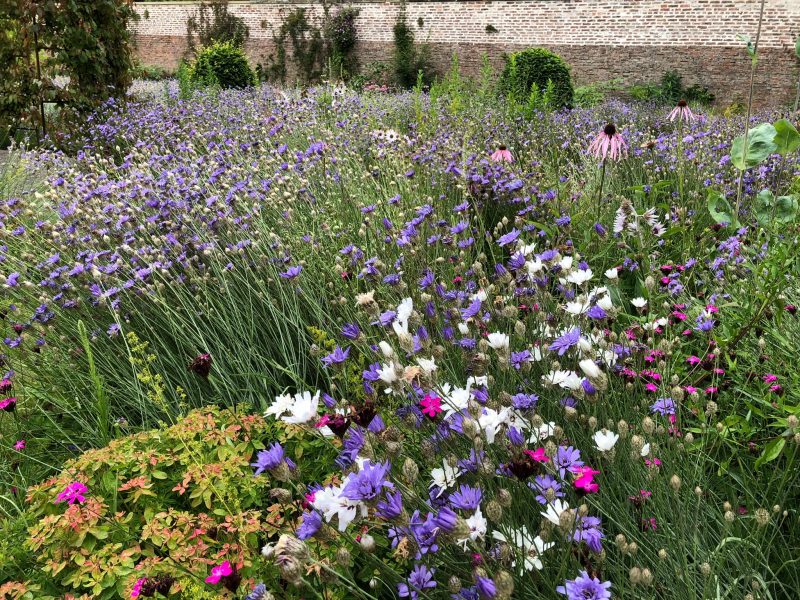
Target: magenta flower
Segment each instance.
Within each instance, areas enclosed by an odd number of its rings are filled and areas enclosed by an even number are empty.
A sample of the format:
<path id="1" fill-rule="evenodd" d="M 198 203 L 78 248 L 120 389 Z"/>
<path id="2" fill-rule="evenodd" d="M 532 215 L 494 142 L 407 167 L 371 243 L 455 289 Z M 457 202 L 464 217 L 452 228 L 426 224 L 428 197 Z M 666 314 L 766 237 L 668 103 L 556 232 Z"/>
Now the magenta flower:
<path id="1" fill-rule="evenodd" d="M 223 563 L 211 569 L 211 575 L 206 578 L 205 581 L 206 583 L 214 585 L 219 583 L 222 577 L 228 576 L 233 574 L 233 569 L 229 561 L 225 560 Z"/>
<path id="2" fill-rule="evenodd" d="M 0 409 L 7 412 L 11 412 L 15 410 L 17 401 L 16 397 L 8 397 L 0 401 Z"/>
<path id="3" fill-rule="evenodd" d="M 610 123 L 595 137 L 587 150 L 596 158 L 604 160 L 608 157 L 614 160 L 619 160 L 627 155 L 627 145 L 614 124 Z"/>
<path id="4" fill-rule="evenodd" d="M 24 450 L 26 446 L 26 441 L 24 440 L 18 440 L 14 445 L 14 449 L 18 451 Z"/>
<path id="5" fill-rule="evenodd" d="M 676 118 L 680 121 L 694 122 L 697 118 L 691 110 L 685 100 L 681 99 L 669 115 L 669 120 L 673 122 Z"/>
<path id="6" fill-rule="evenodd" d="M 510 151 L 504 145 L 500 145 L 496 151 L 492 153 L 490 157 L 492 161 L 497 162 L 513 162 L 513 157 Z"/>
<path id="7" fill-rule="evenodd" d="M 131 590 L 130 598 L 136 598 L 140 596 L 143 586 L 147 580 L 146 578 L 138 578 Z"/>
<path id="8" fill-rule="evenodd" d="M 67 485 L 67 486 L 56 498 L 55 503 L 66 502 L 71 505 L 77 503 L 83 503 L 86 499 L 84 495 L 89 489 L 81 482 L 75 481 Z"/>
<path id="9" fill-rule="evenodd" d="M 421 412 L 433 420 L 438 414 L 442 412 L 441 403 L 441 399 L 435 396 L 427 395 L 420 402 Z"/>

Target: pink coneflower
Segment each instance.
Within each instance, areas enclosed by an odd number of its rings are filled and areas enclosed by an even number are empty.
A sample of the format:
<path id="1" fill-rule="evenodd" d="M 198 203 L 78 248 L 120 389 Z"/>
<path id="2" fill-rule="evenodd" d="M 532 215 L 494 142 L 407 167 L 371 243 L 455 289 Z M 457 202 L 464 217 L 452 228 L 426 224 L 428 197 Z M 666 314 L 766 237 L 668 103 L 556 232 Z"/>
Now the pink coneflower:
<path id="1" fill-rule="evenodd" d="M 680 121 L 694 122 L 697 118 L 691 110 L 685 100 L 681 99 L 669 115 L 669 120 L 673 122 L 676 118 Z"/>
<path id="2" fill-rule="evenodd" d="M 595 158 L 605 160 L 607 157 L 613 160 L 618 160 L 627 155 L 627 145 L 616 127 L 613 123 L 609 123 L 605 127 L 595 138 L 590 145 L 588 150 Z"/>
<path id="3" fill-rule="evenodd" d="M 21 451 L 25 449 L 26 445 L 26 441 L 24 440 L 18 440 L 14 445 L 14 449 L 18 451 Z"/>
<path id="4" fill-rule="evenodd" d="M 500 145 L 494 153 L 492 153 L 490 157 L 492 161 L 497 162 L 507 162 L 511 163 L 514 159 L 510 151 L 504 145 Z"/>
<path id="5" fill-rule="evenodd" d="M 89 489 L 81 482 L 75 481 L 67 485 L 67 486 L 56 498 L 55 503 L 66 502 L 71 505 L 75 503 L 82 503 L 86 500 L 84 495 Z"/>
<path id="6" fill-rule="evenodd" d="M 226 560 L 219 565 L 212 568 L 211 573 L 205 580 L 206 583 L 214 585 L 219 583 L 222 578 L 233 574 L 233 569 L 229 561 Z"/>

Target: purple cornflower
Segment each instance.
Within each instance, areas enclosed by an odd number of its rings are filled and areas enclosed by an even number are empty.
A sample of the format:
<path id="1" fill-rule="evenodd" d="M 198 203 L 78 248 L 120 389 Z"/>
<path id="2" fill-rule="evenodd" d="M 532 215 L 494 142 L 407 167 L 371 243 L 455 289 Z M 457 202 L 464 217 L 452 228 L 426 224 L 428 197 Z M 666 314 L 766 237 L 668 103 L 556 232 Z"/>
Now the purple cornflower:
<path id="1" fill-rule="evenodd" d="M 563 356 L 571 347 L 576 345 L 579 343 L 581 336 L 581 331 L 579 327 L 574 327 L 574 328 L 555 340 L 553 342 L 549 347 L 550 350 L 557 351 L 559 356 Z"/>
<path id="2" fill-rule="evenodd" d="M 515 228 L 510 231 L 510 232 L 503 235 L 497 241 L 498 246 L 502 247 L 512 243 L 518 239 L 521 234 L 521 232 Z"/>
<path id="3" fill-rule="evenodd" d="M 281 445 L 276 442 L 271 445 L 268 449 L 262 450 L 258 453 L 256 460 L 251 466 L 256 467 L 255 476 L 259 475 L 265 471 L 271 471 L 277 468 L 285 461 L 287 465 L 290 469 L 294 469 L 296 466 L 294 462 L 285 456 L 285 452 Z"/>
<path id="4" fill-rule="evenodd" d="M 367 459 L 359 472 L 351 475 L 348 482 L 342 490 L 342 495 L 352 500 L 371 500 L 379 496 L 384 487 L 391 487 L 391 483 L 385 479 L 390 468 L 390 463 L 388 462 L 374 464 Z"/>
<path id="5" fill-rule="evenodd" d="M 321 359 L 325 367 L 328 367 L 341 364 L 347 360 L 350 350 L 349 346 L 343 350 L 338 344 L 332 352 Z"/>
<path id="6" fill-rule="evenodd" d="M 480 576 L 476 576 L 475 580 L 476 582 L 476 586 L 481 598 L 495 598 L 497 593 L 496 587 L 494 581 L 490 578 Z"/>
<path id="7" fill-rule="evenodd" d="M 568 600 L 607 600 L 612 597 L 610 592 L 611 582 L 602 582 L 597 578 L 590 577 L 586 571 L 582 571 L 576 579 L 572 580 L 566 580 L 564 586 L 558 586 L 555 590 L 559 593 L 567 596 Z"/>
<path id="8" fill-rule="evenodd" d="M 449 500 L 452 506 L 457 509 L 470 511 L 477 509 L 480 505 L 482 498 L 482 492 L 480 488 L 467 485 L 461 485 L 458 490 L 450 495 Z"/>
<path id="9" fill-rule="evenodd" d="M 510 358 L 510 363 L 516 370 L 520 370 L 525 362 L 530 361 L 531 355 L 529 350 L 526 349 L 519 352 L 512 352 Z"/>
<path id="10" fill-rule="evenodd" d="M 287 279 L 292 279 L 296 278 L 300 274 L 302 270 L 302 266 L 298 265 L 299 266 L 293 266 L 288 268 L 286 272 L 280 273 L 280 277 Z"/>
<path id="11" fill-rule="evenodd" d="M 576 543 L 585 542 L 588 548 L 595 553 L 600 553 L 602 550 L 601 540 L 605 537 L 601 529 L 601 522 L 598 517 L 590 516 L 585 516 L 578 519 L 575 530 L 573 534 L 573 539 Z"/>
<path id="12" fill-rule="evenodd" d="M 351 340 L 356 340 L 360 335 L 361 331 L 357 324 L 353 323 L 347 323 L 342 326 L 341 332 L 344 337 Z"/>
<path id="13" fill-rule="evenodd" d="M 511 397 L 512 405 L 519 410 L 527 410 L 535 408 L 539 398 L 534 394 L 530 394 L 518 393 Z"/>
<path id="14" fill-rule="evenodd" d="M 305 540 L 315 535 L 319 531 L 322 526 L 322 517 L 315 511 L 303 512 L 302 518 L 302 522 L 296 531 L 296 536 L 301 540 Z"/>
<path id="15" fill-rule="evenodd" d="M 446 532 L 450 532 L 455 528 L 458 516 L 449 508 L 446 506 L 440 509 L 434 520 L 435 525 Z"/>
<path id="16" fill-rule="evenodd" d="M 437 587 L 437 583 L 433 578 L 435 573 L 435 569 L 430 569 L 424 565 L 416 564 L 406 582 L 397 584 L 399 597 L 415 600 L 419 599 L 419 592 Z"/>
<path id="17" fill-rule="evenodd" d="M 386 492 L 386 499 L 379 502 L 376 507 L 376 514 L 381 517 L 387 520 L 391 520 L 400 516 L 403 510 L 402 497 L 400 492 Z"/>
<path id="18" fill-rule="evenodd" d="M 675 414 L 675 406 L 674 401 L 670 398 L 660 398 L 650 407 L 652 412 L 661 414 L 662 416 L 673 415 Z"/>
<path id="19" fill-rule="evenodd" d="M 476 296 L 472 301 L 468 307 L 461 310 L 462 319 L 466 320 L 475 316 L 480 312 L 481 306 L 481 300 Z"/>
<path id="20" fill-rule="evenodd" d="M 564 496 L 561 484 L 550 474 L 538 475 L 533 482 L 529 482 L 528 486 L 539 494 L 535 498 L 540 504 L 545 505 L 549 502 L 546 495 L 549 490 L 552 490 L 552 494 L 554 498 L 560 498 Z"/>
<path id="21" fill-rule="evenodd" d="M 519 430 L 516 427 L 510 426 L 507 431 L 507 436 L 512 445 L 519 446 L 525 444 L 525 438 Z"/>
<path id="22" fill-rule="evenodd" d="M 564 479 L 566 472 L 574 467 L 584 466 L 584 462 L 580 460 L 580 451 L 571 446 L 567 447 L 559 446 L 554 459 L 554 464 L 558 467 L 560 477 Z"/>

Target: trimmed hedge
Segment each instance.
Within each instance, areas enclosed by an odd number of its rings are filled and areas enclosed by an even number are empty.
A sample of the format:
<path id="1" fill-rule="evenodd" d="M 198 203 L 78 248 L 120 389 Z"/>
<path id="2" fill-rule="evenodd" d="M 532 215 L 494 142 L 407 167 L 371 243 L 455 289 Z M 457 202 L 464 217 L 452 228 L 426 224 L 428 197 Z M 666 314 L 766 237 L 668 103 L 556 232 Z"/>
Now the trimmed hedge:
<path id="1" fill-rule="evenodd" d="M 548 83 L 552 81 L 553 89 L 553 95 L 551 99 L 557 107 L 571 106 L 573 102 L 574 91 L 571 79 L 570 69 L 566 62 L 556 54 L 543 48 L 533 48 L 514 53 L 506 57 L 506 63 L 499 82 L 501 92 L 507 95 L 512 95 L 520 101 L 525 101 L 528 97 L 534 84 L 542 94 L 548 88 Z"/>
<path id="2" fill-rule="evenodd" d="M 247 58 L 242 49 L 229 42 L 214 44 L 201 50 L 190 70 L 190 81 L 196 85 L 218 85 L 223 88 L 245 88 L 256 84 L 256 76 L 249 64 Z"/>

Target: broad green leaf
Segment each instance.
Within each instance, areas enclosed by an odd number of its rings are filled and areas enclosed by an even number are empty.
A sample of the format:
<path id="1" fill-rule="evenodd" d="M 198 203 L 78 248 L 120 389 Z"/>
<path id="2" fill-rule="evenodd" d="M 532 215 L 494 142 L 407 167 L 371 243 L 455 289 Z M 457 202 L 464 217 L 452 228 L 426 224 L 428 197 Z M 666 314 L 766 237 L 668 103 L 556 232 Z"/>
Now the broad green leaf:
<path id="1" fill-rule="evenodd" d="M 765 448 L 761 456 L 757 460 L 755 464 L 755 468 L 759 468 L 764 464 L 772 461 L 779 457 L 785 445 L 786 441 L 785 439 L 781 437 L 771 441 Z"/>
<path id="2" fill-rule="evenodd" d="M 798 201 L 797 197 L 793 195 L 781 196 L 776 199 L 774 215 L 775 221 L 782 223 L 788 223 L 793 221 L 797 217 L 798 211 Z"/>
<path id="3" fill-rule="evenodd" d="M 707 201 L 708 210 L 713 219 L 718 223 L 736 224 L 736 220 L 733 214 L 734 210 L 723 194 L 716 190 L 709 190 Z"/>
<path id="4" fill-rule="evenodd" d="M 758 193 L 754 201 L 753 210 L 758 223 L 763 227 L 767 227 L 771 221 L 774 202 L 774 195 L 771 190 L 765 189 Z"/>
<path id="5" fill-rule="evenodd" d="M 795 51 L 798 58 L 800 59 L 800 36 L 798 36 L 795 46 Z"/>
<path id="6" fill-rule="evenodd" d="M 774 141 L 777 133 L 776 129 L 772 124 L 764 123 L 749 130 L 747 137 L 747 150 L 744 149 L 745 140 L 745 136 L 739 136 L 733 142 L 731 150 L 731 161 L 737 169 L 742 170 L 758 165 L 762 162 L 771 154 L 777 152 L 777 146 Z"/>
<path id="7" fill-rule="evenodd" d="M 777 133 L 773 141 L 777 147 L 776 152 L 782 155 L 786 155 L 791 153 L 800 148 L 800 134 L 791 122 L 786 119 L 781 119 L 775 122 L 774 127 Z"/>

